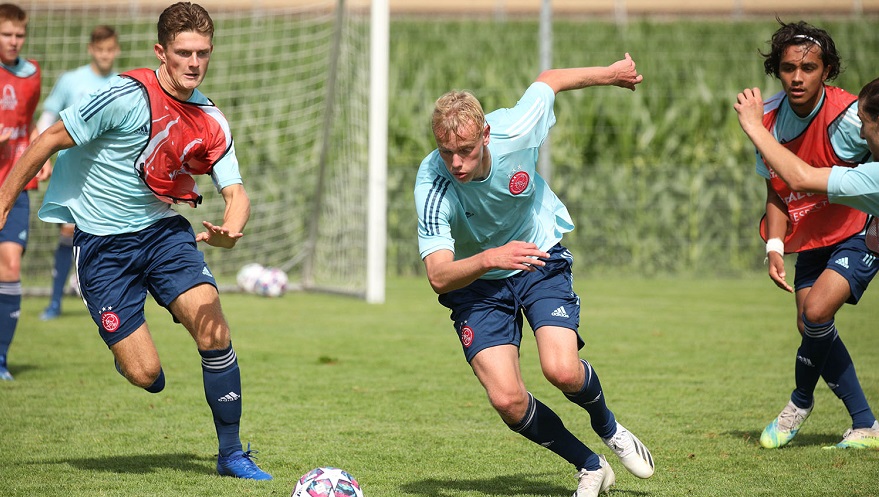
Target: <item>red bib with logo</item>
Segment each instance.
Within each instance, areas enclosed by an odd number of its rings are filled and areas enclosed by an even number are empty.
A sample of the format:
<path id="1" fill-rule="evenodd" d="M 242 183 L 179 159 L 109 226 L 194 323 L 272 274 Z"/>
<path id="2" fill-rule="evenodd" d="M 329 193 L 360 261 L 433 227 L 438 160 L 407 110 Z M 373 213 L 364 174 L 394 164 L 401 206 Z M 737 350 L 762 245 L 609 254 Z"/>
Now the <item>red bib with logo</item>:
<path id="1" fill-rule="evenodd" d="M 41 88 L 41 76 L 40 69 L 36 61 L 28 60 L 37 68 L 33 75 L 25 77 L 20 77 L 5 69 L 0 70 L 0 125 L 0 131 L 11 130 L 11 136 L 6 142 L 0 145 L 0 184 L 4 181 L 13 166 L 23 153 L 30 143 L 31 122 L 40 98 Z M 37 179 L 33 179 L 25 185 L 25 191 L 37 188 Z"/>
<path id="2" fill-rule="evenodd" d="M 783 180 L 769 166 L 771 186 L 788 207 L 788 231 L 784 240 L 786 253 L 797 252 L 834 245 L 862 231 L 867 221 L 867 214 L 845 205 L 831 204 L 826 195 L 795 192 L 791 191 Z M 821 108 L 802 134 L 782 145 L 815 168 L 838 166 L 854 167 L 856 164 L 843 161 L 836 155 L 830 142 L 829 128 L 858 97 L 836 87 L 826 85 L 824 101 Z M 764 114 L 763 125 L 771 131 L 778 115 L 778 106 Z M 760 224 L 760 233 L 765 241 L 768 237 L 765 215 Z"/>
<path id="3" fill-rule="evenodd" d="M 232 139 L 227 120 L 213 103 L 199 104 L 177 100 L 162 89 L 153 69 L 137 69 L 121 74 L 139 82 L 148 96 L 151 118 L 149 138 L 148 143 L 135 162 L 135 167 L 142 180 L 159 199 L 169 203 L 187 203 L 195 208 L 202 200 L 193 175 L 210 174 L 215 164 L 232 149 Z"/>

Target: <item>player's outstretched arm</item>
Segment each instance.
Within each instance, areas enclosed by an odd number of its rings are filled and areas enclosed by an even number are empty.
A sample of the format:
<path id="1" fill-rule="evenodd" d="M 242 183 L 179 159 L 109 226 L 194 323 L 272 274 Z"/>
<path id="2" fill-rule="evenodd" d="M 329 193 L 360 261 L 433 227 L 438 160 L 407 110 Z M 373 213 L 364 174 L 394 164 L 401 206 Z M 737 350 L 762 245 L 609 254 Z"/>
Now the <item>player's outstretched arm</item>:
<path id="1" fill-rule="evenodd" d="M 65 128 L 63 122 L 59 121 L 37 137 L 25 151 L 13 167 L 0 188 L 0 229 L 5 225 L 6 218 L 12 206 L 28 182 L 35 177 L 51 156 L 61 150 L 74 146 L 75 142 Z"/>
<path id="2" fill-rule="evenodd" d="M 555 69 L 550 69 L 541 73 L 536 80 L 547 84 L 557 93 L 564 91 L 579 89 L 591 86 L 618 86 L 635 91 L 635 86 L 643 81 L 643 76 L 637 72 L 634 62 L 629 53 L 626 53 L 624 58 L 606 67 L 590 67 Z"/>
<path id="3" fill-rule="evenodd" d="M 764 162 L 778 174 L 792 190 L 801 192 L 826 193 L 828 179 L 832 168 L 814 168 L 779 143 L 775 139 L 762 123 L 763 113 L 763 102 L 759 88 L 747 88 L 738 94 L 736 103 L 734 107 L 738 115 L 738 119 L 741 127 L 763 157 Z"/>
<path id="4" fill-rule="evenodd" d="M 545 262 L 539 258 L 548 258 L 549 254 L 538 249 L 535 244 L 521 241 L 512 241 L 500 247 L 489 249 L 470 257 L 455 261 L 453 252 L 449 250 L 440 250 L 430 254 L 424 258 L 428 279 L 432 287 L 437 294 L 441 294 L 465 287 L 492 269 L 534 271 L 536 266 L 544 266 Z"/>
<path id="5" fill-rule="evenodd" d="M 223 225 L 218 226 L 206 221 L 202 221 L 206 231 L 199 233 L 196 237 L 196 242 L 204 242 L 212 246 L 224 248 L 232 248 L 243 235 L 243 230 L 250 216 L 250 203 L 249 198 L 242 184 L 234 184 L 226 187 L 221 191 L 225 202 Z"/>

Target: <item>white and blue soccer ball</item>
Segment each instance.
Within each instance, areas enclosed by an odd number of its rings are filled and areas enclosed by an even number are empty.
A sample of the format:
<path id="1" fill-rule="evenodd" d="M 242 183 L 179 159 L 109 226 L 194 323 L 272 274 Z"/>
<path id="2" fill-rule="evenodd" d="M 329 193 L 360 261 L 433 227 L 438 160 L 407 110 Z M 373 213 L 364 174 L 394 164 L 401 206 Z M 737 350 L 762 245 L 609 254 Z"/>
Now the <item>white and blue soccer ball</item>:
<path id="1" fill-rule="evenodd" d="M 249 293 L 253 293 L 256 285 L 257 281 L 265 268 L 261 264 L 255 263 L 249 263 L 242 267 L 237 274 L 236 281 L 239 288 L 243 291 Z"/>
<path id="2" fill-rule="evenodd" d="M 260 296 L 269 297 L 278 297 L 284 294 L 287 288 L 288 280 L 287 274 L 281 269 L 273 267 L 265 267 L 257 278 L 253 288 L 253 292 Z"/>
<path id="3" fill-rule="evenodd" d="M 290 497 L 363 497 L 362 489 L 356 479 L 350 474 L 342 469 L 331 467 L 319 467 L 308 472 L 299 479 Z"/>

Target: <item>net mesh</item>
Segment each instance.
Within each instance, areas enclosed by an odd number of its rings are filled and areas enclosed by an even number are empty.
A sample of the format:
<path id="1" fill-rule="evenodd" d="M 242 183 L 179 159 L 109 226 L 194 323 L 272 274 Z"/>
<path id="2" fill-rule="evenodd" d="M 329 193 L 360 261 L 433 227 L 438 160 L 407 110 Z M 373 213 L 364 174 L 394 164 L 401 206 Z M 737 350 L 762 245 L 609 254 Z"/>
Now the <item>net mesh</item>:
<path id="1" fill-rule="evenodd" d="M 200 89 L 219 106 L 231 124 L 244 183 L 252 202 L 252 214 L 243 237 L 232 251 L 202 246 L 211 269 L 223 286 L 230 287 L 239 268 L 250 262 L 284 268 L 294 286 L 359 294 L 365 289 L 366 197 L 368 167 L 369 11 L 359 6 L 333 0 L 296 2 L 295 6 L 263 8 L 257 4 L 245 10 L 218 9 L 206 4 L 215 23 L 214 48 L 209 73 Z M 112 0 L 99 3 L 20 2 L 31 18 L 23 54 L 38 61 L 43 71 L 43 99 L 63 72 L 88 63 L 87 40 L 94 25 L 107 24 L 117 29 L 122 51 L 115 68 L 120 72 L 137 67 L 157 67 L 154 49 L 157 16 L 166 5 L 134 0 L 119 3 Z M 27 293 L 46 293 L 51 283 L 52 258 L 58 239 L 58 226 L 43 223 L 33 214 L 29 247 L 23 262 L 22 277 Z M 207 177 L 197 179 L 205 200 L 199 208 L 176 207 L 199 231 L 203 219 L 220 225 L 225 204 Z M 30 197 L 34 214 L 41 203 L 44 186 Z"/>

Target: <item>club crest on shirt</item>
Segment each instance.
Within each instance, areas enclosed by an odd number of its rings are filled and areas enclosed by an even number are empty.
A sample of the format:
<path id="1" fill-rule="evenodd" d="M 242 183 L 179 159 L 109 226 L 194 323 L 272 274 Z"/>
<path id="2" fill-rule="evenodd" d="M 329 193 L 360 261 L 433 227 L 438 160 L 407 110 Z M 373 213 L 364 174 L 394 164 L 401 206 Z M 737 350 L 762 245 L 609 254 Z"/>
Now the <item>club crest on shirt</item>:
<path id="1" fill-rule="evenodd" d="M 522 193 L 528 186 L 530 182 L 530 177 L 527 172 L 520 170 L 513 174 L 510 180 L 509 185 L 509 190 L 513 195 L 517 195 Z"/>
<path id="2" fill-rule="evenodd" d="M 15 88 L 11 85 L 4 85 L 2 92 L 2 97 L 0 97 L 0 109 L 5 110 L 14 110 L 17 106 L 18 100 L 15 92 Z"/>
<path id="3" fill-rule="evenodd" d="M 472 344 L 474 336 L 474 332 L 471 327 L 466 325 L 461 328 L 460 337 L 462 343 L 465 347 L 469 347 Z"/>
<path id="4" fill-rule="evenodd" d="M 106 311 L 101 314 L 101 323 L 104 330 L 111 333 L 116 331 L 120 325 L 120 321 L 118 315 L 111 311 Z"/>

